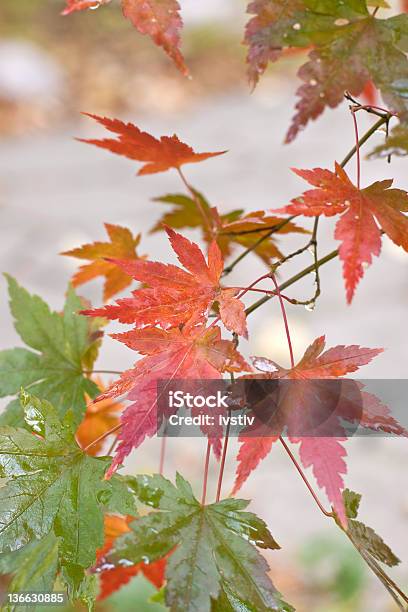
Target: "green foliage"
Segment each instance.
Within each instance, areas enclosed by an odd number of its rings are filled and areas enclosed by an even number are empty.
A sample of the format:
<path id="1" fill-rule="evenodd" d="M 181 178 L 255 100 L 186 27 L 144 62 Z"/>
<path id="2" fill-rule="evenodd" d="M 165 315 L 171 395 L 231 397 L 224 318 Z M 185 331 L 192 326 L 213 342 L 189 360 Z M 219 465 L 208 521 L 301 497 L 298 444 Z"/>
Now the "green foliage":
<path id="1" fill-rule="evenodd" d="M 160 475 L 136 477 L 135 492 L 141 502 L 159 510 L 143 517 L 131 524 L 132 531 L 118 539 L 108 558 L 114 562 L 125 563 L 152 562 L 173 551 L 167 563 L 166 603 L 171 609 L 202 612 L 214 610 L 291 610 L 281 601 L 278 593 L 267 575 L 268 565 L 256 548 L 275 549 L 279 547 L 263 521 L 251 513 L 243 511 L 249 503 L 245 500 L 227 499 L 204 507 L 196 500 L 189 484 L 178 473 L 175 485 Z"/>
<path id="2" fill-rule="evenodd" d="M 97 548 L 102 546 L 104 541 L 103 515 L 106 509 L 116 512 L 136 514 L 130 487 L 132 479 L 115 476 L 109 481 L 103 479 L 110 462 L 109 458 L 96 458 L 86 455 L 77 445 L 74 437 L 75 429 L 72 412 L 68 410 L 62 422 L 52 404 L 22 392 L 21 397 L 26 423 L 31 431 L 7 427 L 0 428 L 0 477 L 8 479 L 6 485 L 0 488 L 0 552 L 7 555 L 21 555 L 12 558 L 11 570 L 19 568 L 13 580 L 21 590 L 28 590 L 34 579 L 35 584 L 42 584 L 43 579 L 49 587 L 56 572 L 57 554 L 63 578 L 73 599 L 80 598 L 85 601 L 91 601 L 95 593 L 95 577 L 85 575 L 84 571 L 95 563 Z M 41 574 L 36 575 L 32 570 L 41 566 Z"/>
<path id="3" fill-rule="evenodd" d="M 391 155 L 404 156 L 408 155 L 408 125 L 404 124 L 397 124 L 392 130 L 384 142 L 376 147 L 370 152 L 369 157 L 373 158 L 377 157 L 382 158 L 387 157 Z M 408 81 L 407 83 L 407 94 L 408 92 Z"/>
<path id="4" fill-rule="evenodd" d="M 379 535 L 370 527 L 359 521 L 355 520 L 357 516 L 361 497 L 362 496 L 346 488 L 343 493 L 347 515 L 349 519 L 347 532 L 353 543 L 359 551 L 363 551 L 375 559 L 391 567 L 398 565 L 400 561 Z"/>
<path id="5" fill-rule="evenodd" d="M 53 532 L 49 532 L 45 537 L 40 540 L 36 540 L 13 552 L 0 555 L 0 573 L 14 573 L 13 578 L 8 588 L 9 592 L 16 593 L 24 591 L 52 591 L 57 574 L 58 568 L 58 540 Z M 4 612 L 11 612 L 17 609 L 21 611 L 24 606 L 12 604 L 8 604 L 3 607 Z"/>
<path id="6" fill-rule="evenodd" d="M 29 388 L 31 393 L 52 403 L 62 417 L 72 408 L 75 422 L 80 423 L 85 410 L 85 394 L 95 398 L 99 391 L 97 386 L 83 374 L 84 367 L 89 369 L 97 355 L 98 334 L 90 325 L 87 318 L 76 313 L 84 306 L 71 287 L 68 291 L 63 313 L 53 312 L 41 298 L 35 295 L 31 295 L 12 278 L 7 276 L 10 300 L 10 306 L 16 330 L 25 344 L 35 351 L 23 348 L 0 351 L 0 397 L 13 395 L 19 392 L 21 388 Z M 17 402 L 11 402 L 5 414 L 0 416 L 0 424 L 24 426 L 22 412 Z"/>
<path id="7" fill-rule="evenodd" d="M 255 16 L 247 26 L 246 41 L 250 48 L 248 59 L 250 66 L 250 77 L 255 83 L 270 59 L 275 61 L 279 56 L 279 50 L 290 47 L 313 47 L 308 60 L 300 69 L 298 74 L 303 83 L 298 91 L 299 99 L 292 125 L 287 134 L 287 142 L 291 141 L 306 124 L 320 115 L 326 107 L 335 107 L 343 100 L 344 92 L 349 91 L 354 95 L 360 95 L 367 82 L 372 81 L 381 94 L 386 104 L 406 121 L 408 114 L 407 98 L 408 70 L 408 61 L 405 54 L 408 47 L 408 15 L 404 14 L 386 19 L 379 19 L 371 15 L 364 0 L 346 0 L 342 3 L 331 0 L 311 0 L 284 2 L 280 0 L 257 0 L 250 5 Z"/>

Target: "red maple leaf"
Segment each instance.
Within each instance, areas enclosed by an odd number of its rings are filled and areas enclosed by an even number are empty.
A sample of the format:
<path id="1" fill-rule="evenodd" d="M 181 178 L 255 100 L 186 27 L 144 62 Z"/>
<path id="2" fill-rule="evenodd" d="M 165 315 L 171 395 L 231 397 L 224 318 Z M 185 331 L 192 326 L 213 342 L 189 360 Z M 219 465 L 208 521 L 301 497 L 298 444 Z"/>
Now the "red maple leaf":
<path id="1" fill-rule="evenodd" d="M 243 378 L 304 380 L 311 379 L 332 379 L 344 376 L 355 371 L 360 367 L 368 363 L 383 350 L 381 349 L 367 349 L 355 345 L 347 346 L 337 346 L 324 351 L 325 345 L 325 337 L 318 338 L 309 346 L 301 360 L 294 368 L 285 368 L 266 358 L 253 358 L 253 364 L 261 373 L 247 375 Z M 342 492 L 344 487 L 343 476 L 348 470 L 344 459 L 347 453 L 341 443 L 344 438 L 326 437 L 313 437 L 288 437 L 292 442 L 300 444 L 299 453 L 302 464 L 306 467 L 311 466 L 318 485 L 324 489 L 337 514 L 342 522 L 346 522 Z M 241 487 L 251 472 L 268 453 L 278 436 L 270 436 L 265 438 L 247 437 L 241 435 L 240 440 L 242 445 L 238 455 L 238 464 L 234 489 L 234 494 Z"/>
<path id="2" fill-rule="evenodd" d="M 183 165 L 189 163 L 196 163 L 222 154 L 227 151 L 207 153 L 195 153 L 191 147 L 180 141 L 176 135 L 170 136 L 162 136 L 159 140 L 130 123 L 125 123 L 117 119 L 110 119 L 87 113 L 83 113 L 105 126 L 110 131 L 118 135 L 118 139 L 78 139 L 79 141 L 95 145 L 131 159 L 145 163 L 139 171 L 139 175 L 151 174 L 165 171 L 171 168 L 179 169 Z"/>
<path id="3" fill-rule="evenodd" d="M 74 12 L 89 9 L 94 9 L 104 4 L 108 4 L 111 0 L 66 0 L 66 8 L 62 11 L 62 15 L 68 15 Z"/>
<path id="4" fill-rule="evenodd" d="M 340 213 L 341 217 L 337 223 L 334 236 L 340 241 L 339 256 L 343 263 L 343 274 L 345 281 L 347 301 L 351 302 L 357 285 L 364 273 L 364 266 L 371 264 L 373 255 L 378 256 L 381 249 L 381 228 L 396 245 L 408 252 L 408 218 L 402 213 L 408 211 L 408 192 L 398 189 L 391 189 L 392 180 L 378 181 L 363 189 L 359 189 L 352 183 L 344 170 L 336 163 L 334 172 L 324 169 L 302 170 L 294 169 L 292 170 L 316 188 L 305 192 L 301 197 L 295 199 L 288 205 L 276 212 L 309 216 L 324 215 L 330 217 Z"/>
<path id="5" fill-rule="evenodd" d="M 165 569 L 167 557 L 165 557 L 149 564 L 141 563 L 129 566 L 109 567 L 105 568 L 105 558 L 107 554 L 113 547 L 116 538 L 130 531 L 129 522 L 136 520 L 132 517 L 122 517 L 115 515 L 104 515 L 105 542 L 103 548 L 98 549 L 95 568 L 100 577 L 98 600 L 100 601 L 108 597 L 130 581 L 131 578 L 141 573 L 157 588 L 161 588 L 165 580 Z"/>
<path id="6" fill-rule="evenodd" d="M 188 70 L 185 64 L 183 56 L 180 50 L 180 34 L 183 24 L 180 14 L 180 4 L 175 0 L 122 0 L 122 7 L 124 16 L 129 19 L 140 33 L 149 35 L 157 46 L 162 47 L 167 54 L 175 63 L 178 68 L 184 75 L 188 75 Z"/>
<path id="7" fill-rule="evenodd" d="M 192 319 L 203 320 L 214 302 L 219 304 L 220 317 L 228 330 L 247 337 L 246 317 L 243 303 L 236 297 L 240 290 L 233 288 L 221 288 L 220 280 L 224 264 L 221 252 L 215 240 L 210 244 L 207 263 L 199 247 L 170 228 L 166 228 L 172 247 L 185 270 L 177 266 L 142 260 L 112 260 L 124 273 L 150 286 L 133 291 L 133 297 L 118 300 L 116 305 L 108 305 L 102 308 L 83 311 L 87 315 L 105 317 L 109 319 L 116 319 L 123 323 L 131 323 L 138 327 L 160 324 L 164 328 L 175 327 Z"/>
<path id="8" fill-rule="evenodd" d="M 123 14 L 135 27 L 141 34 L 150 36 L 154 43 L 163 48 L 166 53 L 174 62 L 183 75 L 187 76 L 189 72 L 180 49 L 181 38 L 180 34 L 183 24 L 180 14 L 180 6 L 177 0 L 121 0 Z M 112 0 L 66 0 L 66 6 L 61 15 L 65 16 L 77 11 L 88 9 L 94 9 L 104 4 L 108 4 Z"/>
<path id="9" fill-rule="evenodd" d="M 247 371 L 251 369 L 236 349 L 233 342 L 221 339 L 221 329 L 214 325 L 207 328 L 203 325 L 186 325 L 183 329 L 175 328 L 168 330 L 149 328 L 111 335 L 112 337 L 124 343 L 130 348 L 137 351 L 144 356 L 133 368 L 123 373 L 117 381 L 95 401 L 127 394 L 127 399 L 134 401 L 124 412 L 121 418 L 122 426 L 119 436 L 120 441 L 115 458 L 108 472 L 108 477 L 115 471 L 132 449 L 138 447 L 146 437 L 154 435 L 158 429 L 159 416 L 157 408 L 157 382 L 161 380 L 186 379 L 218 379 L 224 371 Z M 220 450 L 221 427 L 219 437 L 210 440 L 217 455 Z"/>
<path id="10" fill-rule="evenodd" d="M 131 231 L 127 228 L 116 225 L 105 223 L 106 230 L 111 242 L 96 242 L 79 247 L 62 253 L 63 255 L 75 257 L 81 259 L 89 260 L 91 263 L 82 265 L 72 278 L 71 282 L 74 287 L 81 285 L 99 276 L 104 276 L 105 278 L 103 297 L 105 301 L 109 300 L 112 296 L 121 291 L 131 284 L 132 278 L 121 268 L 107 260 L 107 258 L 116 258 L 129 261 L 138 260 L 139 258 L 136 252 L 136 248 L 140 242 L 140 234 L 133 237 Z"/>

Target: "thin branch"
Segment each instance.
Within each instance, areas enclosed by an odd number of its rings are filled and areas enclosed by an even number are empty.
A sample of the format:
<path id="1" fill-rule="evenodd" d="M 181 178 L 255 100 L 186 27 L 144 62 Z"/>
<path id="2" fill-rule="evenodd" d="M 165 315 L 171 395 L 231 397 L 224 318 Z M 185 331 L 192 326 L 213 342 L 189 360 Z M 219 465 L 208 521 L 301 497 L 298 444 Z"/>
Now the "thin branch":
<path id="1" fill-rule="evenodd" d="M 282 436 L 280 436 L 279 439 L 286 452 L 290 458 L 301 477 L 315 501 L 321 511 L 325 516 L 333 518 L 334 516 L 333 512 L 330 512 L 325 509 L 321 503 L 312 486 L 308 480 L 302 469 L 288 446 Z"/>
<path id="2" fill-rule="evenodd" d="M 286 452 L 290 458 L 314 499 L 322 513 L 326 516 L 333 517 L 333 513 L 325 510 L 313 488 L 290 449 L 284 440 L 280 435 L 279 439 Z M 293 369 L 295 365 L 293 350 L 288 321 L 284 304 L 280 294 L 279 287 L 277 283 L 275 275 L 271 273 L 271 278 L 275 286 L 279 298 L 282 316 L 284 324 L 290 356 L 291 368 Z"/>
<path id="3" fill-rule="evenodd" d="M 303 300 L 291 299 L 291 303 L 295 305 L 302 305 L 306 307 L 311 310 L 313 310 L 317 300 L 321 293 L 320 275 L 319 270 L 318 261 L 317 238 L 317 233 L 319 221 L 319 216 L 315 218 L 311 242 L 310 240 L 310 245 L 313 251 L 314 268 L 315 278 L 315 290 L 314 294 L 311 298 L 307 300 Z"/>
<path id="4" fill-rule="evenodd" d="M 287 340 L 290 356 L 291 368 L 295 368 L 294 356 L 289 327 L 287 316 L 285 308 L 283 301 L 275 275 L 272 272 L 271 277 L 274 284 L 278 297 L 280 305 L 282 317 L 284 324 Z"/>
<path id="5" fill-rule="evenodd" d="M 116 436 L 115 436 L 113 441 L 111 445 L 106 454 L 106 455 L 111 456 L 118 441 L 118 437 Z"/>
<path id="6" fill-rule="evenodd" d="M 359 138 L 358 125 L 356 115 L 355 107 L 350 107 L 351 112 L 353 120 L 356 146 L 356 154 L 357 184 L 357 188 L 360 189 L 361 179 L 361 166 L 360 151 Z"/>
<path id="7" fill-rule="evenodd" d="M 166 450 L 166 443 L 167 439 L 165 435 L 164 435 L 161 440 L 160 456 L 159 465 L 159 474 L 163 476 L 164 471 L 164 467 Z"/>
<path id="8" fill-rule="evenodd" d="M 358 145 L 360 149 L 380 127 L 387 123 L 388 117 L 383 116 L 358 140 Z M 345 157 L 339 165 L 344 168 L 346 165 L 355 154 L 357 149 L 356 144 L 349 152 Z"/>
<path id="9" fill-rule="evenodd" d="M 238 236 L 251 234 L 270 231 L 276 232 L 284 227 L 294 219 L 298 215 L 293 215 L 272 226 L 268 227 L 262 227 L 254 228 L 250 230 L 245 230 L 237 232 L 232 231 L 228 232 L 221 231 L 218 235 L 233 236 Z"/>
<path id="10" fill-rule="evenodd" d="M 120 371 L 112 370 L 90 370 L 88 371 L 84 370 L 83 369 L 82 374 L 88 375 L 97 374 L 105 374 L 120 375 L 124 372 Z"/>
<path id="11" fill-rule="evenodd" d="M 326 263 L 338 256 L 338 249 L 336 249 L 323 257 L 293 276 L 291 278 L 279 285 L 279 292 L 284 290 L 312 272 L 319 268 Z M 271 299 L 274 295 L 266 295 L 250 306 L 245 311 L 247 316 L 256 310 L 265 303 Z"/>
<path id="12" fill-rule="evenodd" d="M 207 440 L 207 446 L 205 460 L 204 472 L 203 479 L 203 487 L 202 494 L 201 505 L 205 505 L 206 499 L 207 490 L 208 478 L 209 463 L 211 451 L 211 444 L 209 440 Z"/>
<path id="13" fill-rule="evenodd" d="M 122 427 L 122 423 L 120 423 L 103 434 L 87 445 L 87 446 L 83 448 L 83 452 L 85 452 L 90 448 L 96 444 L 102 441 L 108 437 L 113 433 L 117 431 Z"/>
<path id="14" fill-rule="evenodd" d="M 230 424 L 231 410 L 228 410 L 228 420 L 224 439 L 223 444 L 222 454 L 220 466 L 218 481 L 217 485 L 216 502 L 219 502 L 220 498 L 223 478 L 225 466 L 227 452 L 229 439 L 230 428 Z"/>
<path id="15" fill-rule="evenodd" d="M 182 181 L 186 188 L 189 192 L 197 207 L 197 208 L 203 219 L 204 224 L 209 231 L 211 237 L 214 233 L 213 228 L 206 214 L 199 197 L 193 187 L 190 185 L 181 169 L 177 167 L 177 171 Z"/>
<path id="16" fill-rule="evenodd" d="M 240 255 L 227 266 L 224 268 L 223 277 L 232 272 L 232 271 L 238 263 L 244 259 L 247 255 L 253 251 L 266 240 L 292 220 L 296 216 L 292 216 L 283 220 L 282 223 L 276 225 L 269 230 L 266 234 L 262 236 L 249 247 L 243 251 Z M 249 232 L 242 232 L 245 233 L 253 233 L 253 231 Z"/>

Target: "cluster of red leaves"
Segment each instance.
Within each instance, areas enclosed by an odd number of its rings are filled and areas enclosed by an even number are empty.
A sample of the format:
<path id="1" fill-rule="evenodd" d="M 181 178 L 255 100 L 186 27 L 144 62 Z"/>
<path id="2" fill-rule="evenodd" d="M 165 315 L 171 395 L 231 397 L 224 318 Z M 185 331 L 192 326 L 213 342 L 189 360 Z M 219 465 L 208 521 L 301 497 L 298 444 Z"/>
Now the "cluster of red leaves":
<path id="1" fill-rule="evenodd" d="M 193 200 L 185 196 L 169 196 L 161 200 L 177 207 L 161 219 L 178 227 L 200 227 L 209 246 L 207 259 L 198 246 L 169 227 L 164 226 L 175 254 L 183 267 L 153 261 L 137 256 L 135 249 L 139 241 L 127 229 L 106 225 L 111 242 L 87 245 L 64 254 L 92 260 L 73 277 L 76 285 L 98 275 L 106 276 L 105 297 L 109 297 L 135 280 L 141 284 L 131 295 L 100 308 L 84 310 L 83 314 L 133 325 L 133 330 L 111 336 L 143 356 L 131 369 L 127 370 L 96 399 L 96 406 L 106 403 L 111 425 L 118 416 L 115 408 L 112 416 L 110 406 L 113 399 L 124 396 L 132 402 L 122 413 L 118 448 L 107 477 L 113 473 L 131 451 L 156 432 L 162 417 L 158 410 L 158 381 L 178 379 L 218 379 L 226 372 L 248 372 L 252 370 L 237 350 L 234 342 L 222 339 L 218 319 L 232 332 L 247 338 L 245 310 L 240 298 L 245 291 L 235 287 L 223 287 L 220 282 L 224 266 L 224 254 L 228 254 L 231 242 L 245 243 L 246 232 L 260 231 L 260 235 L 283 222 L 289 231 L 305 231 L 286 221 L 260 210 L 243 216 L 239 210 L 220 218 L 216 208 L 211 208 L 203 197 L 189 187 Z M 408 210 L 407 193 L 391 188 L 391 181 L 378 182 L 365 189 L 356 188 L 337 164 L 334 173 L 327 170 L 295 171 L 315 187 L 276 212 L 310 216 L 342 214 L 334 236 L 342 241 L 339 251 L 343 261 L 348 301 L 352 298 L 357 283 L 363 272 L 363 264 L 371 262 L 372 255 L 379 253 L 381 241 L 380 225 L 393 241 L 408 250 L 408 219 L 401 213 Z M 146 162 L 139 174 L 158 172 L 207 159 L 220 153 L 197 154 L 175 136 L 158 140 L 134 126 L 120 121 L 93 117 L 117 135 L 118 139 L 85 141 L 137 161 Z M 244 376 L 252 378 L 316 379 L 341 378 L 371 361 L 382 350 L 340 346 L 324 351 L 325 343 L 322 336 L 312 344 L 296 367 L 286 369 L 264 358 L 254 358 L 254 365 L 259 373 Z M 339 437 L 289 437 L 291 442 L 299 445 L 300 459 L 305 468 L 312 467 L 317 483 L 326 493 L 341 521 L 346 521 L 342 496 L 346 452 Z M 279 436 L 247 437 L 242 435 L 234 493 L 239 489 Z M 361 425 L 406 435 L 378 399 L 365 394 L 365 407 Z M 104 411 L 90 408 L 86 419 L 98 418 L 98 431 L 110 431 Z M 210 442 L 216 455 L 220 454 L 222 429 L 216 435 L 212 432 Z M 257 254 L 267 262 L 272 258 L 274 245 L 268 245 L 268 250 Z M 208 327 L 208 317 L 213 308 L 216 317 Z"/>
<path id="2" fill-rule="evenodd" d="M 219 378 L 223 372 L 239 372 L 251 370 L 232 342 L 221 338 L 221 329 L 215 324 L 221 319 L 227 329 L 239 335 L 247 336 L 245 309 L 239 298 L 241 289 L 221 286 L 220 281 L 224 266 L 224 258 L 216 240 L 210 242 L 207 260 L 198 246 L 170 228 L 165 228 L 176 256 L 185 269 L 147 260 L 137 256 L 135 248 L 140 240 L 123 227 L 106 225 L 111 243 L 94 243 L 63 253 L 93 262 L 82 267 L 72 280 L 76 285 L 99 275 L 106 276 L 105 298 L 109 297 L 129 284 L 133 278 L 143 284 L 132 292 L 132 297 L 118 300 L 116 304 L 82 312 L 87 315 L 134 325 L 134 330 L 112 336 L 143 356 L 140 360 L 97 398 L 97 403 L 126 395 L 132 403 L 122 414 L 118 449 L 108 475 L 113 473 L 132 449 L 140 445 L 146 437 L 154 435 L 158 428 L 157 395 L 157 381 L 169 379 Z M 181 165 L 205 160 L 221 153 L 195 153 L 191 147 L 179 141 L 176 136 L 157 139 L 131 124 L 89 115 L 118 135 L 118 139 L 90 140 L 85 141 L 138 161 L 146 162 L 138 174 L 149 174 L 174 168 L 179 169 Z M 216 454 L 220 453 L 222 431 L 218 437 L 210 440 Z M 207 319 L 212 308 L 218 309 L 219 315 L 207 328 Z M 245 220 L 244 224 L 252 225 L 261 222 L 261 214 Z"/>
<path id="3" fill-rule="evenodd" d="M 180 6 L 177 0 L 122 0 L 122 8 L 124 16 L 129 20 L 140 33 L 150 36 L 156 45 L 161 46 L 183 74 L 188 76 L 188 71 L 182 54 L 180 50 L 180 33 L 183 23 L 180 14 Z M 66 7 L 61 14 L 68 15 L 74 12 L 89 9 L 95 9 L 102 5 L 110 3 L 111 0 L 66 0 Z"/>
<path id="4" fill-rule="evenodd" d="M 335 238 L 340 241 L 339 256 L 343 263 L 343 273 L 345 281 L 347 301 L 351 302 L 357 285 L 364 273 L 364 266 L 372 263 L 372 257 L 380 255 L 381 245 L 381 230 L 397 245 L 408 251 L 408 219 L 403 213 L 408 211 L 408 192 L 398 189 L 391 189 L 392 180 L 385 180 L 376 182 L 364 189 L 360 189 L 353 185 L 346 173 L 337 163 L 334 172 L 325 169 L 301 170 L 294 169 L 294 172 L 316 188 L 307 191 L 277 212 L 315 216 L 323 215 L 329 217 L 336 215 L 341 215 L 335 230 Z"/>
<path id="5" fill-rule="evenodd" d="M 154 562 L 148 564 L 140 563 L 131 566 L 105 567 L 105 557 L 112 548 L 116 538 L 130 531 L 129 523 L 136 519 L 132 517 L 122 517 L 115 515 L 105 515 L 104 520 L 105 538 L 105 542 L 103 547 L 97 551 L 97 556 L 95 568 L 100 576 L 98 601 L 105 599 L 125 585 L 135 576 L 141 573 L 159 590 L 163 585 L 165 580 L 165 575 L 166 557 Z"/>
<path id="6" fill-rule="evenodd" d="M 337 346 L 324 351 L 326 339 L 322 336 L 316 339 L 308 348 L 299 363 L 293 368 L 287 369 L 266 358 L 253 358 L 253 365 L 259 371 L 244 378 L 271 379 L 329 379 L 342 377 L 357 370 L 362 366 L 369 363 L 374 357 L 381 353 L 383 349 L 369 349 L 356 346 Z M 348 471 L 344 458 L 347 453 L 342 444 L 343 438 L 323 437 L 290 438 L 291 442 L 299 444 L 300 459 L 305 468 L 312 467 L 313 473 L 320 488 L 324 489 L 330 502 L 342 522 L 346 524 L 346 519 L 342 494 L 344 486 L 343 475 Z M 242 435 L 240 439 L 241 446 L 238 455 L 238 464 L 233 494 L 237 492 L 262 459 L 266 457 L 279 436 L 269 437 L 246 437 Z M 376 418 L 387 419 L 386 408 L 378 402 L 371 402 L 370 411 L 367 415 L 367 423 L 373 424 Z M 394 424 L 393 419 L 389 419 L 389 425 Z"/>

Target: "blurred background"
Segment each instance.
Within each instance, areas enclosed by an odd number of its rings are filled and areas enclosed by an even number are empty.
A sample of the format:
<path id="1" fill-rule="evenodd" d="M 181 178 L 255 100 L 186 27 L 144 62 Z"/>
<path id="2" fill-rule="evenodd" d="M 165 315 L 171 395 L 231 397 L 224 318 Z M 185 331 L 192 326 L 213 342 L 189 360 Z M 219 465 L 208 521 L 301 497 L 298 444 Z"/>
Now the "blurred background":
<path id="1" fill-rule="evenodd" d="M 24 287 L 41 295 L 54 308 L 61 309 L 63 294 L 77 263 L 57 253 L 104 237 L 103 222 L 122 224 L 143 235 L 140 250 L 154 260 L 174 261 L 163 235 L 148 232 L 165 210 L 151 198 L 183 190 L 175 172 L 135 178 L 136 166 L 129 161 L 74 141 L 74 136 L 89 137 L 103 132 L 79 112 L 83 111 L 130 120 L 156 136 L 175 133 L 198 151 L 229 150 L 226 156 L 184 168 L 189 181 L 223 212 L 238 208 L 253 210 L 278 208 L 303 191 L 305 184 L 290 171 L 290 167 L 331 167 L 335 159 L 341 160 L 353 144 L 353 127 L 346 103 L 309 126 L 290 147 L 282 144 L 295 102 L 296 71 L 303 54 L 291 55 L 269 69 L 254 92 L 248 88 L 245 71 L 245 50 L 241 43 L 246 18 L 244 1 L 234 0 L 182 0 L 184 22 L 183 49 L 193 79 L 183 78 L 162 52 L 124 20 L 116 4 L 62 18 L 63 0 L 0 0 L 0 244 L 1 270 L 13 274 Z M 386 612 L 394 609 L 393 603 L 335 527 L 322 516 L 287 458 L 278 446 L 245 485 L 241 496 L 254 499 L 252 509 L 265 519 L 283 550 L 268 555 L 273 581 L 299 612 Z M 322 295 L 313 311 L 298 306 L 287 309 L 297 358 L 312 340 L 325 332 L 328 345 L 349 344 L 386 348 L 385 352 L 361 372 L 363 377 L 406 378 L 407 358 L 408 256 L 385 238 L 382 256 L 367 271 L 351 307 L 346 306 L 340 263 L 336 260 L 321 269 Z M 403 561 L 390 575 L 408 587 L 408 522 L 407 444 L 395 439 L 359 439 L 347 441 L 349 473 L 346 485 L 363 494 L 361 518 L 378 531 Z M 250 323 L 250 343 L 241 342 L 242 352 L 267 356 L 288 365 L 287 346 L 277 305 L 272 302 L 255 312 Z M 171 478 L 177 468 L 200 489 L 204 447 L 195 440 L 170 440 L 166 473 Z M 394 157 L 390 166 L 384 160 L 363 163 L 362 184 L 393 176 L 397 187 L 408 189 L 407 161 Z M 106 610 L 157 610 L 159 606 L 138 604 L 141 589 L 153 589 L 139 577 L 103 605 Z M 107 338 L 97 366 L 104 369 L 126 369 L 136 358 L 127 348 Z M 157 470 L 160 441 L 151 440 L 132 455 L 125 467 L 128 472 Z M 1 349 L 20 344 L 9 316 L 5 283 L 1 279 Z M 231 275 L 229 283 L 244 286 L 263 272 L 262 262 L 249 256 Z M 332 221 L 323 221 L 319 230 L 319 255 L 334 249 Z M 292 287 L 289 295 L 304 299 L 315 291 L 311 277 Z M 312 262 L 310 252 L 280 270 L 283 279 Z M 95 281 L 79 291 L 97 305 L 102 302 L 101 283 Z M 229 448 L 230 461 L 224 481 L 225 495 L 233 484 L 235 441 Z M 284 254 L 299 246 L 303 238 L 296 235 L 279 238 L 279 245 Z M 214 494 L 218 466 L 212 465 L 210 495 Z M 367 151 L 385 136 L 381 132 L 372 139 Z M 371 121 L 359 115 L 361 132 Z M 191 230 L 190 237 L 198 241 L 198 234 Z M 354 163 L 347 168 L 354 177 Z"/>

